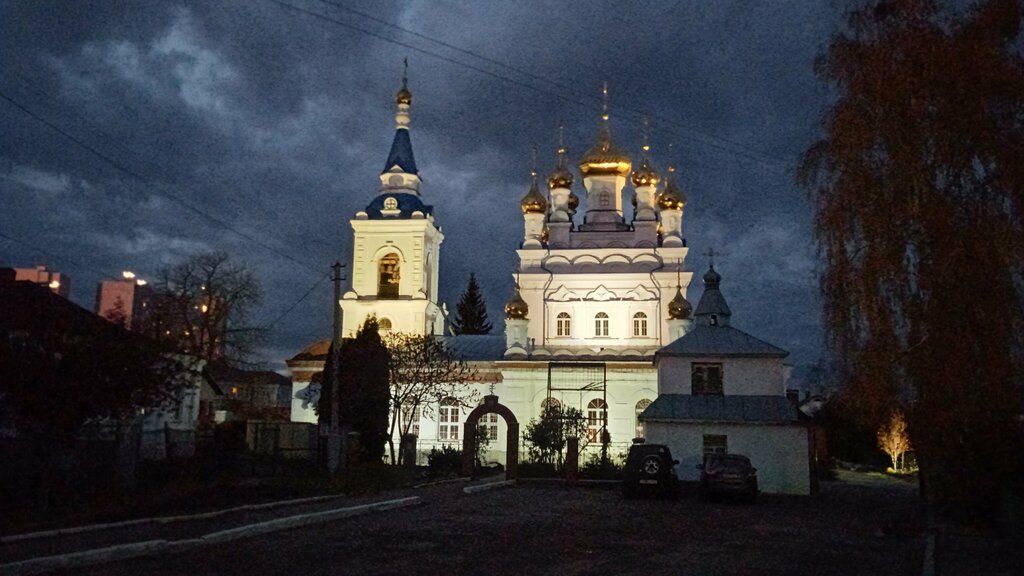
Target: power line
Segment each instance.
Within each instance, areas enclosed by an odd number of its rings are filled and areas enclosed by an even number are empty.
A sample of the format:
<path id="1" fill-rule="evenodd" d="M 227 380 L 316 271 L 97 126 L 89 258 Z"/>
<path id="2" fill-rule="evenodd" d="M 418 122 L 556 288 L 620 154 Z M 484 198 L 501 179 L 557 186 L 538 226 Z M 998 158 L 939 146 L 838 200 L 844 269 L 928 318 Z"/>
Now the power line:
<path id="1" fill-rule="evenodd" d="M 351 8 L 333 0 L 316 0 L 321 3 L 358 16 L 387 27 L 525 76 L 545 84 L 556 86 L 559 91 L 545 89 L 430 51 L 325 15 L 278 0 L 267 0 L 280 6 L 360 32 L 379 39 L 476 72 L 569 102 L 590 108 L 589 104 L 580 99 L 580 92 L 571 85 L 555 81 L 523 69 L 392 23 L 367 13 Z M 677 122 L 661 115 L 649 113 L 622 105 L 619 109 L 636 117 L 623 116 L 624 120 L 639 125 L 644 117 L 658 120 L 661 125 L 660 130 L 674 136 L 686 137 L 700 141 L 711 147 L 772 167 L 774 163 L 787 165 L 787 159 L 759 151 L 741 142 L 683 127 Z M 582 94 L 587 100 L 596 101 L 601 99 L 595 95 Z M 673 126 L 688 133 L 681 133 L 664 126 Z M 574 93 L 574 97 L 566 95 L 566 91 Z"/>
<path id="2" fill-rule="evenodd" d="M 317 288 L 322 284 L 324 280 L 328 278 L 332 271 L 329 270 L 320 278 L 298 299 L 272 321 L 264 325 L 264 328 L 269 329 L 271 328 L 288 315 L 301 303 Z"/>
<path id="3" fill-rule="evenodd" d="M 160 191 L 154 183 L 144 176 L 138 173 L 71 134 L 57 125 L 37 114 L 0 90 L 0 99 L 4 100 L 24 113 L 54 131 L 63 136 L 117 170 L 152 188 L 153 192 L 167 198 L 203 218 L 210 221 L 228 231 L 287 260 L 313 271 L 318 271 L 316 267 L 293 257 L 251 235 L 232 226 L 225 221 L 201 210 L 179 196 L 166 191 Z"/>

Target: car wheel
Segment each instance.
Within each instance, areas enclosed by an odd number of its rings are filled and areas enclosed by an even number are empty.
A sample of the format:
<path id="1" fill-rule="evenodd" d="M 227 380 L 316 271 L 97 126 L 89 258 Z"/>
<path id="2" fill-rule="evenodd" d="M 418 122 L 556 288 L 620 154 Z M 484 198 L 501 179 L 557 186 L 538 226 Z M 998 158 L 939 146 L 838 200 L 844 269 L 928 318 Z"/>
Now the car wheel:
<path id="1" fill-rule="evenodd" d="M 654 455 L 645 458 L 642 464 L 643 473 L 649 476 L 657 476 L 661 469 L 661 461 L 659 457 Z"/>

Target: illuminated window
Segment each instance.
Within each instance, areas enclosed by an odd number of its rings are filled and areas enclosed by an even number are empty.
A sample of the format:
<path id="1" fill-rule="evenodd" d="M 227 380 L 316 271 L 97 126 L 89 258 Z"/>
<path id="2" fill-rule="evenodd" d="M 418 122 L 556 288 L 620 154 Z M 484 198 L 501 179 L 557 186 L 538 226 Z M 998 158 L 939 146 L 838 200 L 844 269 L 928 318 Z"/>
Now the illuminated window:
<path id="1" fill-rule="evenodd" d="M 703 435 L 703 454 L 723 454 L 727 453 L 727 435 Z"/>
<path id="2" fill-rule="evenodd" d="M 399 294 L 399 284 L 400 280 L 399 267 L 399 258 L 397 254 L 393 253 L 389 253 L 381 258 L 379 264 L 378 298 L 398 299 Z"/>
<path id="3" fill-rule="evenodd" d="M 442 400 L 439 407 L 439 423 L 438 440 L 459 440 L 459 427 L 460 412 L 458 402 L 453 398 L 448 397 Z"/>
<path id="4" fill-rule="evenodd" d="M 587 409 L 587 423 L 588 427 L 587 434 L 589 442 L 598 442 L 601 438 L 601 431 L 607 427 L 607 404 L 603 399 L 597 398 L 589 402 Z"/>
<path id="5" fill-rule="evenodd" d="M 692 394 L 697 395 L 723 395 L 723 376 L 721 363 L 693 363 L 691 370 L 691 384 Z"/>
<path id="6" fill-rule="evenodd" d="M 609 334 L 609 317 L 605 312 L 600 312 L 595 317 L 595 337 L 607 337 Z"/>
<path id="7" fill-rule="evenodd" d="M 384 318 L 380 318 L 378 321 L 378 325 L 379 331 L 383 332 L 392 331 L 392 323 L 390 319 Z"/>
<path id="8" fill-rule="evenodd" d="M 633 317 L 633 335 L 646 337 L 648 334 L 648 323 L 646 314 L 642 312 L 637 312 Z"/>
<path id="9" fill-rule="evenodd" d="M 635 437 L 640 438 L 645 437 L 645 433 L 644 426 L 639 417 L 644 410 L 653 402 L 648 399 L 642 399 L 636 404 L 635 411 Z"/>
<path id="10" fill-rule="evenodd" d="M 384 201 L 384 209 L 389 210 L 394 210 L 398 209 L 397 200 L 393 197 L 387 197 Z"/>
<path id="11" fill-rule="evenodd" d="M 560 312 L 556 318 L 556 335 L 562 337 L 567 337 L 571 335 L 571 316 L 565 312 Z"/>
<path id="12" fill-rule="evenodd" d="M 494 412 L 482 415 L 478 422 L 478 432 L 482 430 L 486 435 L 487 439 L 491 441 L 496 441 L 498 436 L 498 414 Z M 484 400 L 481 400 L 479 404 L 484 405 Z"/>

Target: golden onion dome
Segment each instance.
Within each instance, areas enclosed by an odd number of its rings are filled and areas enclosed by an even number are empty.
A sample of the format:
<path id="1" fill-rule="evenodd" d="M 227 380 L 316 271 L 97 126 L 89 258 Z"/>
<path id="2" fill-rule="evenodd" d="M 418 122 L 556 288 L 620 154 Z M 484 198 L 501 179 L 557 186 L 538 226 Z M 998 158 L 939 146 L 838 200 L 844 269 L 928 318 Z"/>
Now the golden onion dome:
<path id="1" fill-rule="evenodd" d="M 411 105 L 412 97 L 411 93 L 407 87 L 407 82 L 405 78 L 403 78 L 403 84 L 400 90 L 396 94 L 396 103 L 400 105 Z"/>
<path id="2" fill-rule="evenodd" d="M 633 172 L 631 178 L 634 187 L 649 186 L 656 186 L 660 180 L 659 176 L 652 166 L 648 158 L 644 157 L 638 169 Z"/>
<path id="3" fill-rule="evenodd" d="M 688 300 L 681 294 L 681 287 L 677 285 L 677 291 L 675 297 L 668 303 L 668 312 L 670 319 L 689 319 L 692 313 L 692 306 Z"/>
<path id="4" fill-rule="evenodd" d="M 613 145 L 606 117 L 599 133 L 597 140 L 593 146 L 588 150 L 579 164 L 579 168 L 584 177 L 591 175 L 617 175 L 625 177 L 630 174 L 632 166 L 630 157 Z"/>
<path id="5" fill-rule="evenodd" d="M 558 160 L 555 169 L 548 175 L 548 187 L 552 190 L 558 188 L 571 188 L 574 178 L 572 174 L 568 169 L 566 165 L 566 150 L 563 146 L 558 149 Z"/>
<path id="6" fill-rule="evenodd" d="M 505 308 L 506 319 L 526 319 L 528 314 L 529 308 L 527 304 L 521 296 L 519 288 L 517 287 L 513 298 L 506 303 Z"/>
<path id="7" fill-rule="evenodd" d="M 534 213 L 538 213 L 542 214 L 546 212 L 547 208 L 547 202 L 543 195 L 539 193 L 537 181 L 537 174 L 533 171 L 533 180 L 530 188 L 526 195 L 522 198 L 520 205 L 524 214 Z"/>
<path id="8" fill-rule="evenodd" d="M 576 212 L 580 202 L 579 197 L 575 193 L 570 190 L 570 192 L 567 203 L 569 212 L 573 214 Z"/>
<path id="9" fill-rule="evenodd" d="M 657 202 L 661 210 L 682 210 L 686 202 L 685 194 L 676 187 L 673 176 L 675 170 L 674 166 L 669 165 L 666 181 L 665 188 L 658 197 Z"/>

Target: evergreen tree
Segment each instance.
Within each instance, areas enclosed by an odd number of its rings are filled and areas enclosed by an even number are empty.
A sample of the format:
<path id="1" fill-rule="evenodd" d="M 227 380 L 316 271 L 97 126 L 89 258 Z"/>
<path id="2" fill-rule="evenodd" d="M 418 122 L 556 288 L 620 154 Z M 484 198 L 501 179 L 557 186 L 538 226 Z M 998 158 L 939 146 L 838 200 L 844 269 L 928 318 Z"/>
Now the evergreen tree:
<path id="1" fill-rule="evenodd" d="M 479 286 L 475 279 L 475 274 L 471 273 L 467 288 L 458 302 L 456 310 L 457 314 L 452 323 L 455 334 L 488 334 L 492 327 L 487 317 L 486 305 L 480 293 Z"/>
<path id="2" fill-rule="evenodd" d="M 317 413 L 321 423 L 330 423 L 332 379 L 337 379 L 337 390 L 340 401 L 338 419 L 340 430 L 360 433 L 361 446 L 360 461 L 365 462 L 380 462 L 383 456 L 388 434 L 390 388 L 389 383 L 389 354 L 380 337 L 376 318 L 370 317 L 353 338 L 344 339 L 336 357 L 330 353 L 325 367 Z"/>

